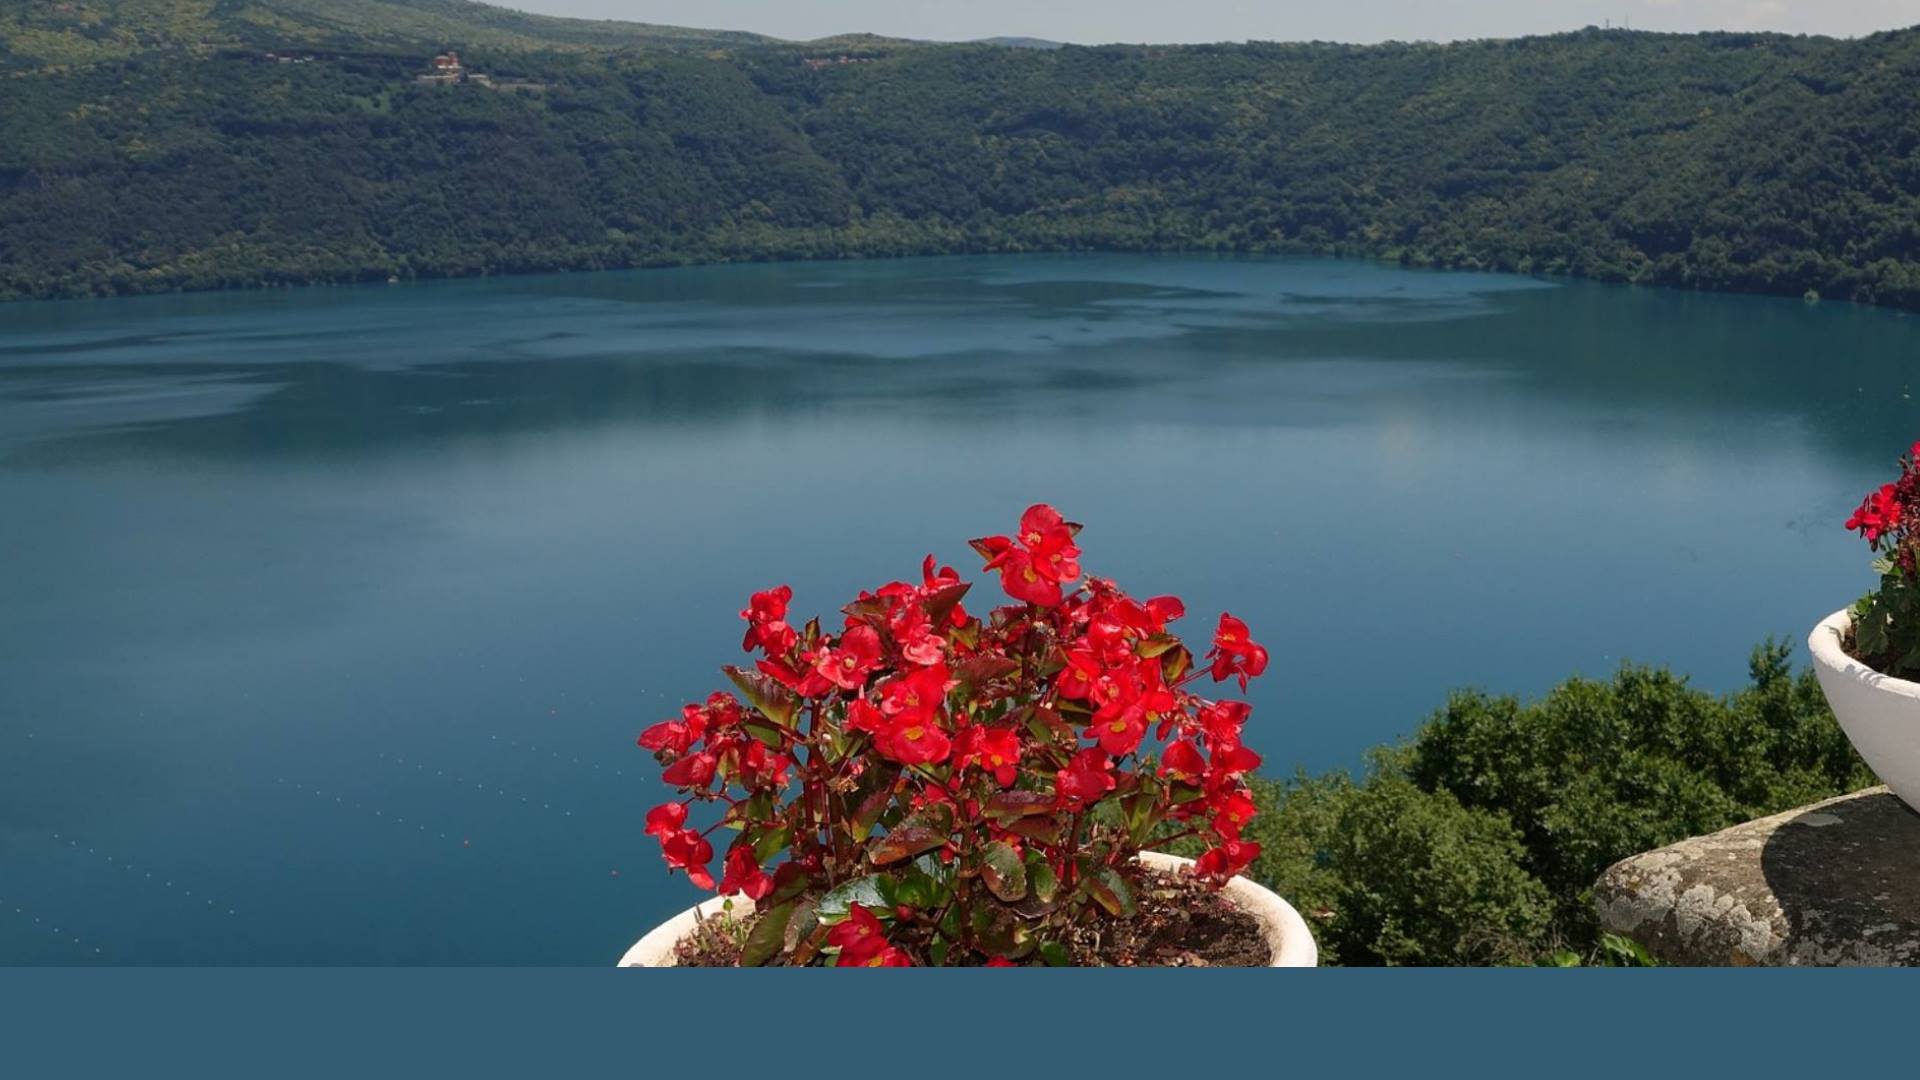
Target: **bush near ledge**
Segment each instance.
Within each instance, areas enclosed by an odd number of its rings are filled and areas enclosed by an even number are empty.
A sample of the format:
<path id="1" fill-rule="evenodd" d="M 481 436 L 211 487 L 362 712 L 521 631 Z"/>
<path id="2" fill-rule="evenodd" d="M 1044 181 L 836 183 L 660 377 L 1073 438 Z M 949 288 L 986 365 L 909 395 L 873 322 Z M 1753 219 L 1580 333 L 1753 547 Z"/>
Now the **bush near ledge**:
<path id="1" fill-rule="evenodd" d="M 1502 964 L 1564 961 L 1561 952 L 1605 962 L 1590 886 L 1606 867 L 1621 858 L 1875 783 L 1835 722 L 1810 672 L 1793 673 L 1788 645 L 1768 641 L 1752 653 L 1749 686 L 1728 696 L 1711 696 L 1664 669 L 1625 664 L 1610 680 L 1570 679 L 1536 702 L 1476 692 L 1456 693 L 1409 742 L 1376 751 L 1362 779 L 1342 773 L 1253 782 L 1260 813 L 1246 835 L 1263 846 L 1248 875 L 1288 897 L 1316 929 L 1323 964 Z"/>

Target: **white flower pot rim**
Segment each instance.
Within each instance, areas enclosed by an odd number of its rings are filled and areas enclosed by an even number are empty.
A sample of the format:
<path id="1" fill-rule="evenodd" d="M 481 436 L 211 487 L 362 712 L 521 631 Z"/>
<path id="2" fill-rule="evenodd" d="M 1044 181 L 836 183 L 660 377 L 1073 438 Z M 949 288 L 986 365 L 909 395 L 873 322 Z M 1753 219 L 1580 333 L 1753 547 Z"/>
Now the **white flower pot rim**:
<path id="1" fill-rule="evenodd" d="M 1223 887 L 1222 894 L 1258 921 L 1272 952 L 1271 967 L 1313 967 L 1317 965 L 1317 946 L 1306 922 L 1290 904 L 1273 892 L 1247 878 L 1236 876 Z M 714 897 L 658 926 L 629 948 L 618 964 L 622 967 L 670 967 L 676 965 L 675 946 L 693 930 L 698 920 L 722 915 L 728 898 Z M 1191 867 L 1193 860 L 1148 850 L 1140 854 L 1140 863 L 1151 869 L 1170 871 Z M 747 903 L 742 899 L 735 902 L 738 907 Z"/>
<path id="2" fill-rule="evenodd" d="M 1840 609 L 1819 622 L 1807 639 L 1816 675 L 1837 722 L 1868 767 L 1907 805 L 1920 811 L 1920 683 L 1882 673 L 1848 654 L 1842 645 L 1851 623 L 1851 608 Z"/>
<path id="3" fill-rule="evenodd" d="M 1818 665 L 1843 675 L 1847 678 L 1886 692 L 1897 694 L 1920 702 L 1920 683 L 1882 673 L 1847 653 L 1843 644 L 1846 633 L 1851 627 L 1851 606 L 1836 611 L 1818 623 L 1809 638 L 1809 650 Z"/>

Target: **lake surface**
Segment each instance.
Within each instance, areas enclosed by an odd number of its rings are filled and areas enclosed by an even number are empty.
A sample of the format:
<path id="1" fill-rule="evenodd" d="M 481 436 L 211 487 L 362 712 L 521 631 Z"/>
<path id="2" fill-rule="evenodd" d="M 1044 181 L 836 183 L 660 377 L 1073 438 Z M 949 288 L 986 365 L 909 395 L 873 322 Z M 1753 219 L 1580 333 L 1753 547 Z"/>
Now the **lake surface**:
<path id="1" fill-rule="evenodd" d="M 1839 524 L 1916 433 L 1915 320 L 1890 311 L 1314 261 L 1072 256 L 744 266 L 409 286 L 0 305 L 0 963 L 611 963 L 636 936 L 699 895 L 664 869 L 640 816 L 665 795 L 634 734 L 712 688 L 737 652 L 746 593 L 790 581 L 799 612 L 831 611 L 861 587 L 913 574 L 928 550 L 978 577 L 966 538 L 1006 530 L 1029 502 L 1049 501 L 1085 524 L 1086 566 L 1143 592 L 1181 594 L 1198 638 L 1223 606 L 1248 620 L 1275 657 L 1248 734 L 1274 771 L 1356 766 L 1365 748 L 1411 731 L 1458 686 L 1534 695 L 1574 672 L 1605 676 L 1624 658 L 1671 665 L 1716 692 L 1741 685 L 1750 648 L 1769 634 L 1795 638 L 1871 584 L 1867 553 Z"/>

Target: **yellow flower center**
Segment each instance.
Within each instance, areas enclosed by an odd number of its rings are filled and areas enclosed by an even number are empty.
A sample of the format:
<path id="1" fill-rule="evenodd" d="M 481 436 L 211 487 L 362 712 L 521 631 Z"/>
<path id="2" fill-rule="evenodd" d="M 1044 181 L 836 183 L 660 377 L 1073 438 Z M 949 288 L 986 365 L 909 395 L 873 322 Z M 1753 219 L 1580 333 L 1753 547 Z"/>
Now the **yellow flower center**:
<path id="1" fill-rule="evenodd" d="M 924 736 L 925 732 L 923 727 L 917 725 L 906 729 L 903 733 L 906 738 L 910 741 L 918 741 Z"/>

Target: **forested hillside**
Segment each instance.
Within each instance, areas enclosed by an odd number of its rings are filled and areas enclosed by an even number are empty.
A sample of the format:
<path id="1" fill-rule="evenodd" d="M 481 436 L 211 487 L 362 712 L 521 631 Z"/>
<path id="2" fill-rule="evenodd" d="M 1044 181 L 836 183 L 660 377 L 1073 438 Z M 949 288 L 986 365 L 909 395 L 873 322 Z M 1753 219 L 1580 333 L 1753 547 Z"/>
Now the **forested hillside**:
<path id="1" fill-rule="evenodd" d="M 1737 34 L 1683 36 L 1605 31 L 1454 45 L 1264 45 L 1032 49 L 847 39 L 798 45 L 741 35 L 541 18 L 450 0 L 25 0 L 0 14 L 0 297 L 30 297 L 646 265 L 695 260 L 1082 248 L 1162 248 L 1367 254 L 1419 264 L 1499 269 L 1920 305 L 1920 31 L 1848 41 Z M 420 84 L 434 54 L 450 47 L 490 83 Z"/>

